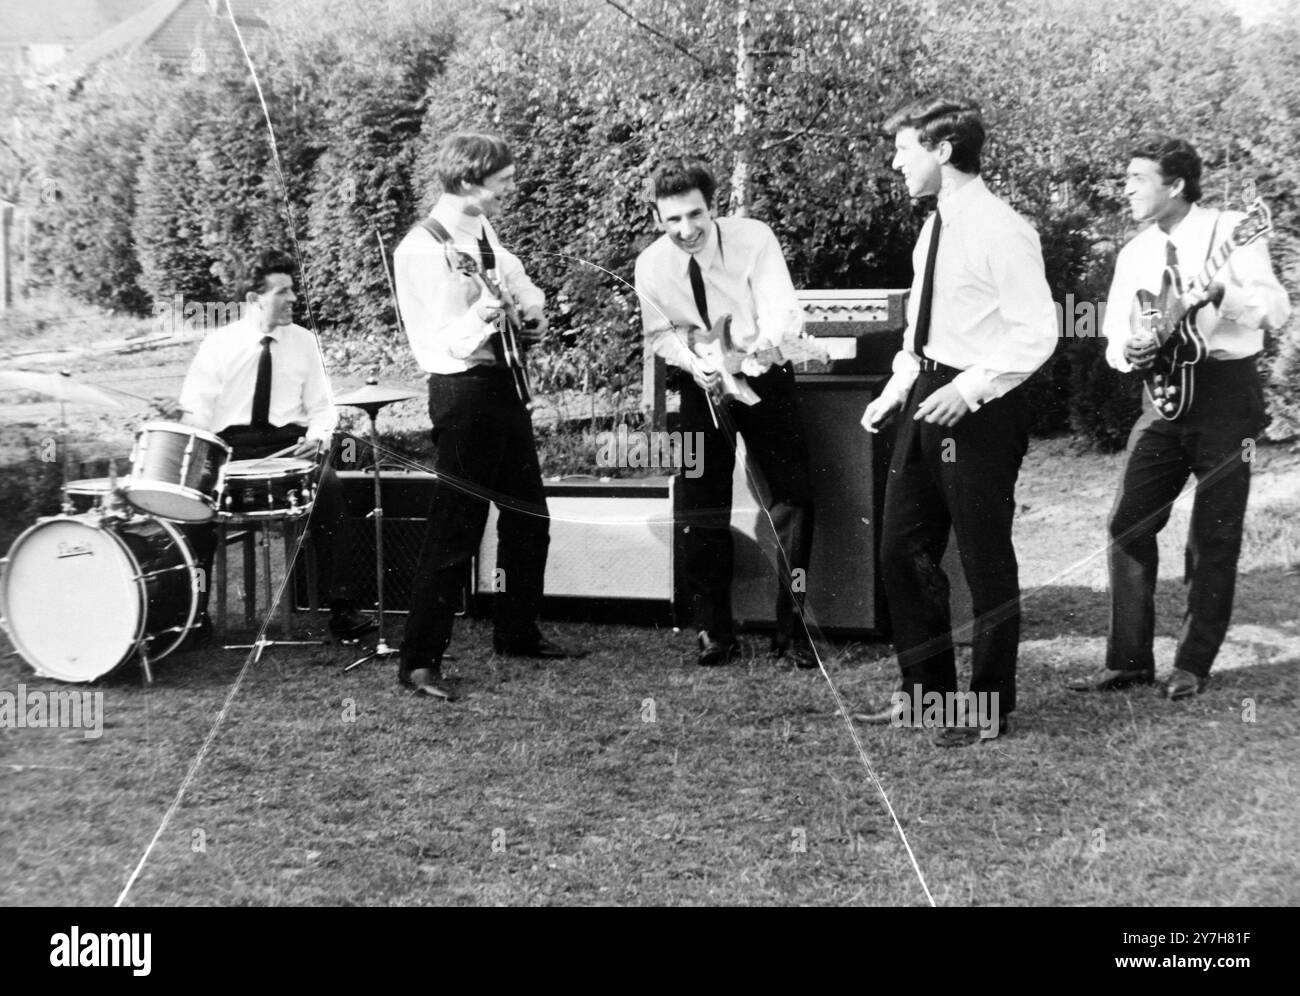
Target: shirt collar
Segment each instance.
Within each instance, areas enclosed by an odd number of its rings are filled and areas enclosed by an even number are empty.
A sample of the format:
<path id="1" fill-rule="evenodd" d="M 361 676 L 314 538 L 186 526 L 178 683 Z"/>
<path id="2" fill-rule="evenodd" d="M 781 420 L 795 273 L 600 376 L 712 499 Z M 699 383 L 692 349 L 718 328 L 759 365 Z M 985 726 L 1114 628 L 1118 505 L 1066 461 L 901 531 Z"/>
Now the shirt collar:
<path id="1" fill-rule="evenodd" d="M 946 192 L 941 190 L 937 206 L 943 217 L 945 225 L 958 219 L 961 215 L 965 211 L 982 196 L 988 193 L 987 188 L 981 176 L 977 175 L 958 189 Z"/>
<path id="2" fill-rule="evenodd" d="M 477 252 L 477 239 L 485 230 L 485 219 L 483 215 L 469 215 L 465 213 L 466 198 L 455 194 L 443 193 L 431 211 L 431 217 L 440 222 L 452 236 L 458 247 L 470 252 Z"/>
<path id="3" fill-rule="evenodd" d="M 1157 229 L 1162 241 L 1173 241 L 1177 244 L 1185 244 L 1189 242 L 1199 240 L 1208 230 L 1213 213 L 1193 202 L 1189 207 L 1187 214 L 1181 219 L 1167 235 L 1159 231 L 1158 226 L 1151 226 Z"/>
<path id="4" fill-rule="evenodd" d="M 681 263 L 682 272 L 689 272 L 689 264 L 691 257 L 696 260 L 702 271 L 708 270 L 713 264 L 718 255 L 719 239 L 719 232 L 718 219 L 714 218 L 704 247 L 696 254 L 686 253 L 670 241 L 670 244 L 680 257 L 685 257 L 685 261 Z"/>
<path id="5" fill-rule="evenodd" d="M 269 335 L 276 343 L 282 338 L 284 330 L 288 326 L 278 326 L 265 333 L 261 326 L 262 310 L 256 302 L 249 302 L 247 312 L 248 327 L 259 344 L 263 337 Z"/>

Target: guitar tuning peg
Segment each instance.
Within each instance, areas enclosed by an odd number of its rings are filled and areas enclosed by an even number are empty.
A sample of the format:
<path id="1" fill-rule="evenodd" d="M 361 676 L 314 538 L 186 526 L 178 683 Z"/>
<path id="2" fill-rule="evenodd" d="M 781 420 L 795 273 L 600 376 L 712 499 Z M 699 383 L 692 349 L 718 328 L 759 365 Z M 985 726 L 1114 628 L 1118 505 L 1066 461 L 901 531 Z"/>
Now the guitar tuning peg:
<path id="1" fill-rule="evenodd" d="M 1177 392 L 1177 386 L 1170 386 L 1167 390 L 1167 396 L 1173 397 Z"/>

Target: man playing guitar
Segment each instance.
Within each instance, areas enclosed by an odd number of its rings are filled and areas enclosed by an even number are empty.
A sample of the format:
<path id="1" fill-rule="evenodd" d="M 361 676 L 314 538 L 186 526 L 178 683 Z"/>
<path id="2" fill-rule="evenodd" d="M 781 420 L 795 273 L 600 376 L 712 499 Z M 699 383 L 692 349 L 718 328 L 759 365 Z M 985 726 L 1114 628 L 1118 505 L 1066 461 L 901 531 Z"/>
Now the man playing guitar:
<path id="1" fill-rule="evenodd" d="M 412 601 L 400 654 L 399 682 L 418 693 L 445 700 L 457 697 L 440 672 L 469 563 L 478 550 L 491 501 L 499 506 L 497 567 L 503 583 L 494 600 L 494 646 L 497 652 L 537 658 L 562 658 L 571 653 L 543 638 L 537 627 L 549 541 L 549 518 L 528 407 L 527 388 L 511 367 L 520 359 L 501 342 L 502 323 L 519 311 L 518 346 L 535 343 L 546 329 L 543 292 L 531 282 L 518 258 L 501 246 L 491 222 L 515 187 L 515 160 L 505 142 L 492 136 L 461 132 L 446 139 L 434 163 L 443 191 L 428 218 L 405 237 L 394 254 L 396 296 L 407 335 L 417 361 L 429 375 L 429 404 L 437 480 L 428 517 L 428 529 L 413 582 Z"/>
<path id="2" fill-rule="evenodd" d="M 702 436 L 701 476 L 682 478 L 684 512 L 687 518 L 685 572 L 699 645 L 698 663 L 707 666 L 722 665 L 737 654 L 730 598 L 733 552 L 730 525 L 735 432 L 743 434 L 752 464 L 761 472 L 771 493 L 770 517 L 779 544 L 775 632 L 770 651 L 800 667 L 816 668 L 817 659 L 796 608 L 812 552 L 813 506 L 808 455 L 791 366 L 779 351 L 802 330 L 802 313 L 779 243 L 768 225 L 749 218 L 713 218 L 714 177 L 702 162 L 679 162 L 661 169 L 654 178 L 654 212 L 663 235 L 638 256 L 635 279 L 648 346 L 687 375 L 681 378 L 681 430 Z"/>
<path id="3" fill-rule="evenodd" d="M 1201 159 L 1185 140 L 1156 135 L 1142 140 L 1132 151 L 1125 188 L 1133 219 L 1145 227 L 1119 253 L 1104 320 L 1108 362 L 1119 371 L 1135 371 L 1162 387 L 1148 392 L 1142 413 L 1130 435 L 1120 489 L 1109 520 L 1110 630 L 1105 663 L 1099 671 L 1068 684 L 1075 691 L 1101 691 L 1154 681 L 1154 597 L 1158 573 L 1157 535 L 1169 519 L 1170 508 L 1191 473 L 1197 480 L 1187 552 L 1188 606 L 1165 693 L 1174 700 L 1201 692 L 1229 624 L 1249 486 L 1253 439 L 1267 422 L 1256 357 L 1263 347 L 1263 329 L 1279 329 L 1290 313 L 1288 297 L 1272 271 L 1266 245 L 1257 234 L 1242 236 L 1244 215 L 1200 207 Z M 1193 306 L 1189 324 L 1173 334 L 1184 339 L 1161 346 L 1152 334 L 1153 298 L 1158 297 L 1166 274 L 1210 273 L 1216 261 L 1222 264 L 1203 287 L 1197 280 L 1178 308 Z M 1184 379 L 1151 378 L 1152 367 L 1169 364 L 1170 350 L 1181 347 L 1189 358 L 1204 354 Z"/>

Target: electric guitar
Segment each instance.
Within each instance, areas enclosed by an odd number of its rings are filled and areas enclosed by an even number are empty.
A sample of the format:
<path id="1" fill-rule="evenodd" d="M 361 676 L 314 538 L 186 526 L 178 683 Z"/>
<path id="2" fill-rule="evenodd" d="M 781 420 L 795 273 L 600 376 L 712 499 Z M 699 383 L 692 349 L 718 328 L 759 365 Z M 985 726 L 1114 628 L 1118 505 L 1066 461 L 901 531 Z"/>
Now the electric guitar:
<path id="1" fill-rule="evenodd" d="M 498 333 L 492 338 L 493 350 L 509 369 L 516 393 L 526 410 L 531 411 L 534 405 L 532 392 L 525 365 L 524 346 L 521 338 L 525 325 L 513 296 L 493 276 L 494 270 L 484 270 L 479 259 L 456 246 L 443 227 L 429 218 L 420 225 L 443 244 L 447 251 L 454 254 L 456 268 L 462 273 L 475 279 L 483 290 L 501 303 L 501 317 L 494 322 Z"/>
<path id="2" fill-rule="evenodd" d="M 1154 338 L 1157 348 L 1152 365 L 1140 371 L 1146 392 L 1159 414 L 1167 420 L 1176 420 L 1186 413 L 1193 401 L 1195 384 L 1194 367 L 1208 356 L 1208 343 L 1198 327 L 1197 314 L 1207 302 L 1207 288 L 1234 251 L 1270 234 L 1272 230 L 1271 214 L 1262 200 L 1256 199 L 1246 216 L 1211 254 L 1200 273 L 1185 287 L 1177 266 L 1166 267 L 1158 294 L 1141 288 L 1137 293 L 1130 316 L 1130 328 L 1134 334 L 1144 334 Z"/>
<path id="3" fill-rule="evenodd" d="M 699 357 L 712 360 L 721 376 L 719 384 L 712 394 L 717 402 L 730 398 L 751 406 L 762 400 L 748 384 L 742 371 L 746 360 L 752 358 L 762 368 L 787 362 L 801 363 L 810 361 L 829 362 L 829 354 L 826 348 L 813 337 L 803 334 L 788 340 L 780 347 L 770 347 L 750 354 L 735 348 L 730 335 L 731 315 L 723 314 L 706 333 L 697 333 L 692 348 Z"/>

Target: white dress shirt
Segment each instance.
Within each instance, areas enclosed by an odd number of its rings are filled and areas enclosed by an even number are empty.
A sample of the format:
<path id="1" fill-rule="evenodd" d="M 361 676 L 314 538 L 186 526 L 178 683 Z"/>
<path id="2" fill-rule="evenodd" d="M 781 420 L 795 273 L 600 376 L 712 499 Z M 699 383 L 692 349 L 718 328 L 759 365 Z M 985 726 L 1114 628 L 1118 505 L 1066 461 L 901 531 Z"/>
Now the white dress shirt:
<path id="1" fill-rule="evenodd" d="M 469 277 L 457 270 L 448 249 L 423 227 L 417 226 L 401 241 L 394 254 L 395 285 L 401 317 L 415 358 L 426 373 L 457 374 L 477 365 L 496 362 L 488 340 L 496 327 L 479 319 L 476 306 L 485 292 Z M 477 261 L 479 257 L 478 237 L 485 232 L 496 253 L 497 282 L 513 297 L 521 313 L 545 305 L 545 294 L 530 281 L 519 259 L 502 247 L 490 222 L 483 215 L 471 216 L 464 214 L 465 198 L 443 193 L 430 215 L 444 226 L 458 249 Z"/>
<path id="2" fill-rule="evenodd" d="M 1246 215 L 1233 211 L 1217 212 L 1194 204 L 1168 235 L 1152 223 L 1120 249 L 1101 331 L 1107 338 L 1107 359 L 1111 366 L 1125 373 L 1133 368 L 1124 355 L 1124 348 L 1132 333 L 1131 312 L 1138 289 L 1159 293 L 1166 264 L 1168 242 L 1173 242 L 1185 287 L 1204 267 L 1208 253 L 1226 240 Z M 1259 353 L 1263 347 L 1263 329 L 1279 329 L 1291 314 L 1288 296 L 1272 271 L 1266 239 L 1235 250 L 1214 278 L 1224 285 L 1225 294 L 1219 306 L 1207 305 L 1196 314 L 1197 328 L 1206 336 L 1210 358 L 1218 360 L 1242 359 Z"/>
<path id="3" fill-rule="evenodd" d="M 704 248 L 695 255 L 702 274 L 710 320 L 715 321 L 724 314 L 731 314 L 731 338 L 735 347 L 750 354 L 781 345 L 790 337 L 798 336 L 803 327 L 803 312 L 796 295 L 779 242 L 769 226 L 752 218 L 717 217 Z M 691 255 L 680 249 L 664 234 L 639 255 L 635 269 L 635 286 L 641 305 L 643 327 L 650 349 L 671 364 L 689 369 L 688 328 L 703 329 L 703 320 L 697 308 L 690 283 L 688 267 Z"/>
<path id="4" fill-rule="evenodd" d="M 215 433 L 231 426 L 251 424 L 253 399 L 264 334 L 271 336 L 272 379 L 268 422 L 275 427 L 296 424 L 307 426 L 307 439 L 328 441 L 338 419 L 315 334 L 291 323 L 264 333 L 260 325 L 261 311 L 257 304 L 249 304 L 242 319 L 213 331 L 204 338 L 186 376 L 180 395 L 184 423 Z"/>
<path id="5" fill-rule="evenodd" d="M 1019 385 L 1054 353 L 1059 323 L 1046 279 L 1038 235 L 1029 223 L 990 191 L 978 175 L 956 190 L 940 193 L 938 208 L 943 218 L 936 260 L 930 331 L 924 350 L 926 358 L 962 371 L 952 381 L 969 409 L 975 410 Z M 913 252 L 914 278 L 908 304 L 908 326 L 904 338 L 904 349 L 894 356 L 893 375 L 881 395 L 901 404 L 920 370 L 913 343 L 927 254 L 934 226 L 933 215 L 925 223 Z"/>

